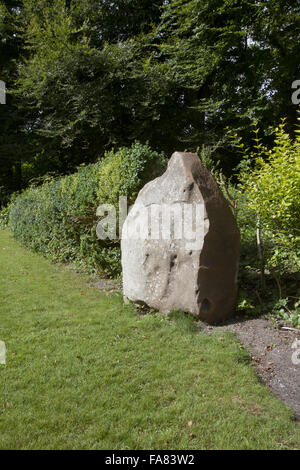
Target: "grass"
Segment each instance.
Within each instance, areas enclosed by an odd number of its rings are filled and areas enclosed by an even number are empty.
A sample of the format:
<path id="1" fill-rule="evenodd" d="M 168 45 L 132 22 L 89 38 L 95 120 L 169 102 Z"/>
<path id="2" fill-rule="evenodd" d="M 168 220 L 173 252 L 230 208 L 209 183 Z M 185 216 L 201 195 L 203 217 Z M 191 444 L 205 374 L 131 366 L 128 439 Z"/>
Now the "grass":
<path id="1" fill-rule="evenodd" d="M 179 313 L 167 318 L 159 314 L 142 316 L 137 315 L 131 306 L 124 306 L 120 295 L 108 295 L 89 285 L 86 278 L 70 271 L 20 247 L 6 231 L 0 231 L 0 340 L 5 341 L 7 349 L 7 365 L 0 365 L 0 449 L 263 449 L 299 449 L 300 439 L 300 427 L 292 419 L 292 414 L 258 379 L 249 361 L 249 355 L 231 334 L 207 335 L 199 331 L 191 318 Z"/>

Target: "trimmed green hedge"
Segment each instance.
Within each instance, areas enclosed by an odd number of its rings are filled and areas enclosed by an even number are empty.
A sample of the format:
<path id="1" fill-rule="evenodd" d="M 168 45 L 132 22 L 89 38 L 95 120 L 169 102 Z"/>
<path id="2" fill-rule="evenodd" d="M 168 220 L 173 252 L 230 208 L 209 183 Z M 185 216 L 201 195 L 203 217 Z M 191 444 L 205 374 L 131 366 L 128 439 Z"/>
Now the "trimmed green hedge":
<path id="1" fill-rule="evenodd" d="M 151 150 L 149 146 L 136 143 L 130 148 L 121 148 L 116 152 L 108 152 L 104 159 L 94 164 L 79 168 L 76 173 L 62 178 L 50 179 L 40 186 L 28 188 L 11 203 L 8 209 L 9 214 L 8 225 L 14 236 L 25 246 L 46 256 L 54 261 L 75 263 L 79 267 L 85 270 L 104 272 L 110 276 L 114 276 L 120 273 L 120 250 L 119 241 L 99 241 L 96 236 L 96 229 L 97 223 L 96 210 L 100 203 L 111 203 L 118 207 L 118 199 L 120 195 L 127 195 L 129 205 L 133 203 L 140 189 L 149 181 L 163 172 L 166 165 L 166 160 L 163 155 Z"/>

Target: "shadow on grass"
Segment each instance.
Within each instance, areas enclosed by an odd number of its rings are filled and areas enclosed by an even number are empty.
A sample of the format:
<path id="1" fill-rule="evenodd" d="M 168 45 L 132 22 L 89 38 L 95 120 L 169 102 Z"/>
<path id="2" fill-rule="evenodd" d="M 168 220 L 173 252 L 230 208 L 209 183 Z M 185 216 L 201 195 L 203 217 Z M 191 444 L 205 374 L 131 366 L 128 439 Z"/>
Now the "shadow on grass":
<path id="1" fill-rule="evenodd" d="M 169 318 L 171 323 L 172 322 L 176 327 L 176 328 L 186 334 L 195 334 L 199 333 L 200 330 L 201 332 L 201 328 L 197 322 L 197 319 L 190 314 L 182 311 L 175 311 L 170 313 Z"/>

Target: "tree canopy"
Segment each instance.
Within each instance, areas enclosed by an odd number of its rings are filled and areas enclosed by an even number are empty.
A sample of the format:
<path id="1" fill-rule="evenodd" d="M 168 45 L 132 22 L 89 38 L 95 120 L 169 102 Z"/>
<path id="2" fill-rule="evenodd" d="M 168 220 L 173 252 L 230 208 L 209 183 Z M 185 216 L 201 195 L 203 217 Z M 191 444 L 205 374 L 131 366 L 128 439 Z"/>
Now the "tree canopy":
<path id="1" fill-rule="evenodd" d="M 297 107 L 291 101 L 291 83 L 300 77 L 299 53 L 300 19 L 298 3 L 291 0 L 155 0 L 76 0 L 40 0 L 0 1 L 0 79 L 6 82 L 8 90 L 8 104 L 0 107 L 0 185 L 7 191 L 17 190 L 27 185 L 30 179 L 51 172 L 68 173 L 81 163 L 92 162 L 103 156 L 106 150 L 132 144 L 136 139 L 143 143 L 148 141 L 153 148 L 169 154 L 176 149 L 193 151 L 202 146 L 215 149 L 215 156 L 227 172 L 236 165 L 240 157 L 230 149 L 226 139 L 226 126 L 239 131 L 246 142 L 249 137 L 248 129 L 254 118 L 265 131 L 264 140 L 272 139 L 266 129 L 286 115 L 288 129 L 294 129 Z"/>

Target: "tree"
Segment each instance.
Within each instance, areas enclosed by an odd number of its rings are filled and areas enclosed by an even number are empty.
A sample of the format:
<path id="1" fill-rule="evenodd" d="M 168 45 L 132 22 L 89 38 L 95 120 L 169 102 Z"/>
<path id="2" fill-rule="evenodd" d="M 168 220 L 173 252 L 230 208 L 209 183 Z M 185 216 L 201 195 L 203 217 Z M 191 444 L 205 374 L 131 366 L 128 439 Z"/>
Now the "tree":
<path id="1" fill-rule="evenodd" d="M 12 142 L 25 142 L 17 148 L 23 152 L 10 151 L 17 165 L 4 164 L 17 175 L 16 167 L 24 174 L 17 186 L 28 183 L 30 177 L 44 174 L 49 171 L 68 173 L 81 163 L 93 161 L 103 155 L 105 150 L 131 144 L 134 140 L 149 141 L 152 147 L 170 154 L 176 149 L 193 151 L 202 146 L 215 148 L 215 156 L 229 174 L 240 158 L 225 141 L 226 127 L 239 131 L 247 144 L 252 145 L 248 130 L 253 118 L 265 129 L 286 114 L 288 128 L 295 122 L 295 106 L 291 101 L 291 83 L 300 76 L 298 57 L 299 18 L 298 9 L 293 0 L 164 0 L 151 1 L 147 0 L 55 0 L 47 1 L 23 0 L 18 7 L 2 7 L 7 19 L 0 24 L 10 25 L 10 39 L 16 48 L 17 40 L 22 41 L 16 56 L 10 53 L 7 70 L 11 102 L 15 103 L 16 120 L 10 129 L 5 115 L 5 133 Z M 273 139 L 266 131 L 265 142 Z M 9 156 L 2 144 L 2 155 Z"/>
<path id="2" fill-rule="evenodd" d="M 30 52 L 29 58 L 20 68 L 20 79 L 18 83 L 18 93 L 22 98 L 24 106 L 31 109 L 33 118 L 32 126 L 37 134 L 56 144 L 59 152 L 69 154 L 69 160 L 73 165 L 86 161 L 90 161 L 102 155 L 106 149 L 114 146 L 127 145 L 138 139 L 144 142 L 157 140 L 154 147 L 158 148 L 163 140 L 169 141 L 170 120 L 176 125 L 176 115 L 171 115 L 172 103 L 177 99 L 175 91 L 158 67 L 148 68 L 148 59 L 143 50 L 143 43 L 131 37 L 134 34 L 142 34 L 143 30 L 150 27 L 145 21 L 148 12 L 151 18 L 159 18 L 159 8 L 143 1 L 137 9 L 133 8 L 138 2 L 95 2 L 91 2 L 70 3 L 67 9 L 63 0 L 56 0 L 37 9 L 34 1 L 26 0 L 25 5 L 27 22 L 25 29 L 25 36 Z M 127 4 L 130 6 L 129 13 L 116 15 L 114 9 L 118 11 Z M 158 122 L 163 110 L 165 117 L 165 127 Z"/>
<path id="3" fill-rule="evenodd" d="M 7 196 L 10 191 L 19 188 L 21 184 L 21 161 L 25 158 L 24 145 L 24 139 L 20 129 L 24 123 L 23 116 L 19 113 L 17 101 L 10 93 L 16 78 L 16 63 L 23 51 L 23 41 L 21 36 L 16 33 L 16 25 L 19 20 L 21 2 L 14 0 L 10 0 L 5 2 L 0 1 L 0 79 L 5 82 L 7 91 L 6 104 L 0 106 L 0 208 L 7 200 Z"/>
<path id="4" fill-rule="evenodd" d="M 292 0 L 241 1 L 231 0 L 225 2 L 220 0 L 173 0 L 166 5 L 161 24 L 157 28 L 155 41 L 157 46 L 155 60 L 159 63 L 164 62 L 166 76 L 172 78 L 182 90 L 182 98 L 187 118 L 181 138 L 191 150 L 208 141 L 222 140 L 227 126 L 239 130 L 249 144 L 249 125 L 254 118 L 266 129 L 284 115 L 288 117 L 288 124 L 294 124 L 296 119 L 296 108 L 291 101 L 291 84 L 300 74 L 299 62 L 296 58 L 299 54 L 299 36 L 300 30 L 299 9 Z M 232 160 L 232 154 L 227 146 L 220 157 L 225 158 L 227 152 Z M 228 163 L 232 167 L 235 163 L 234 159 Z"/>

